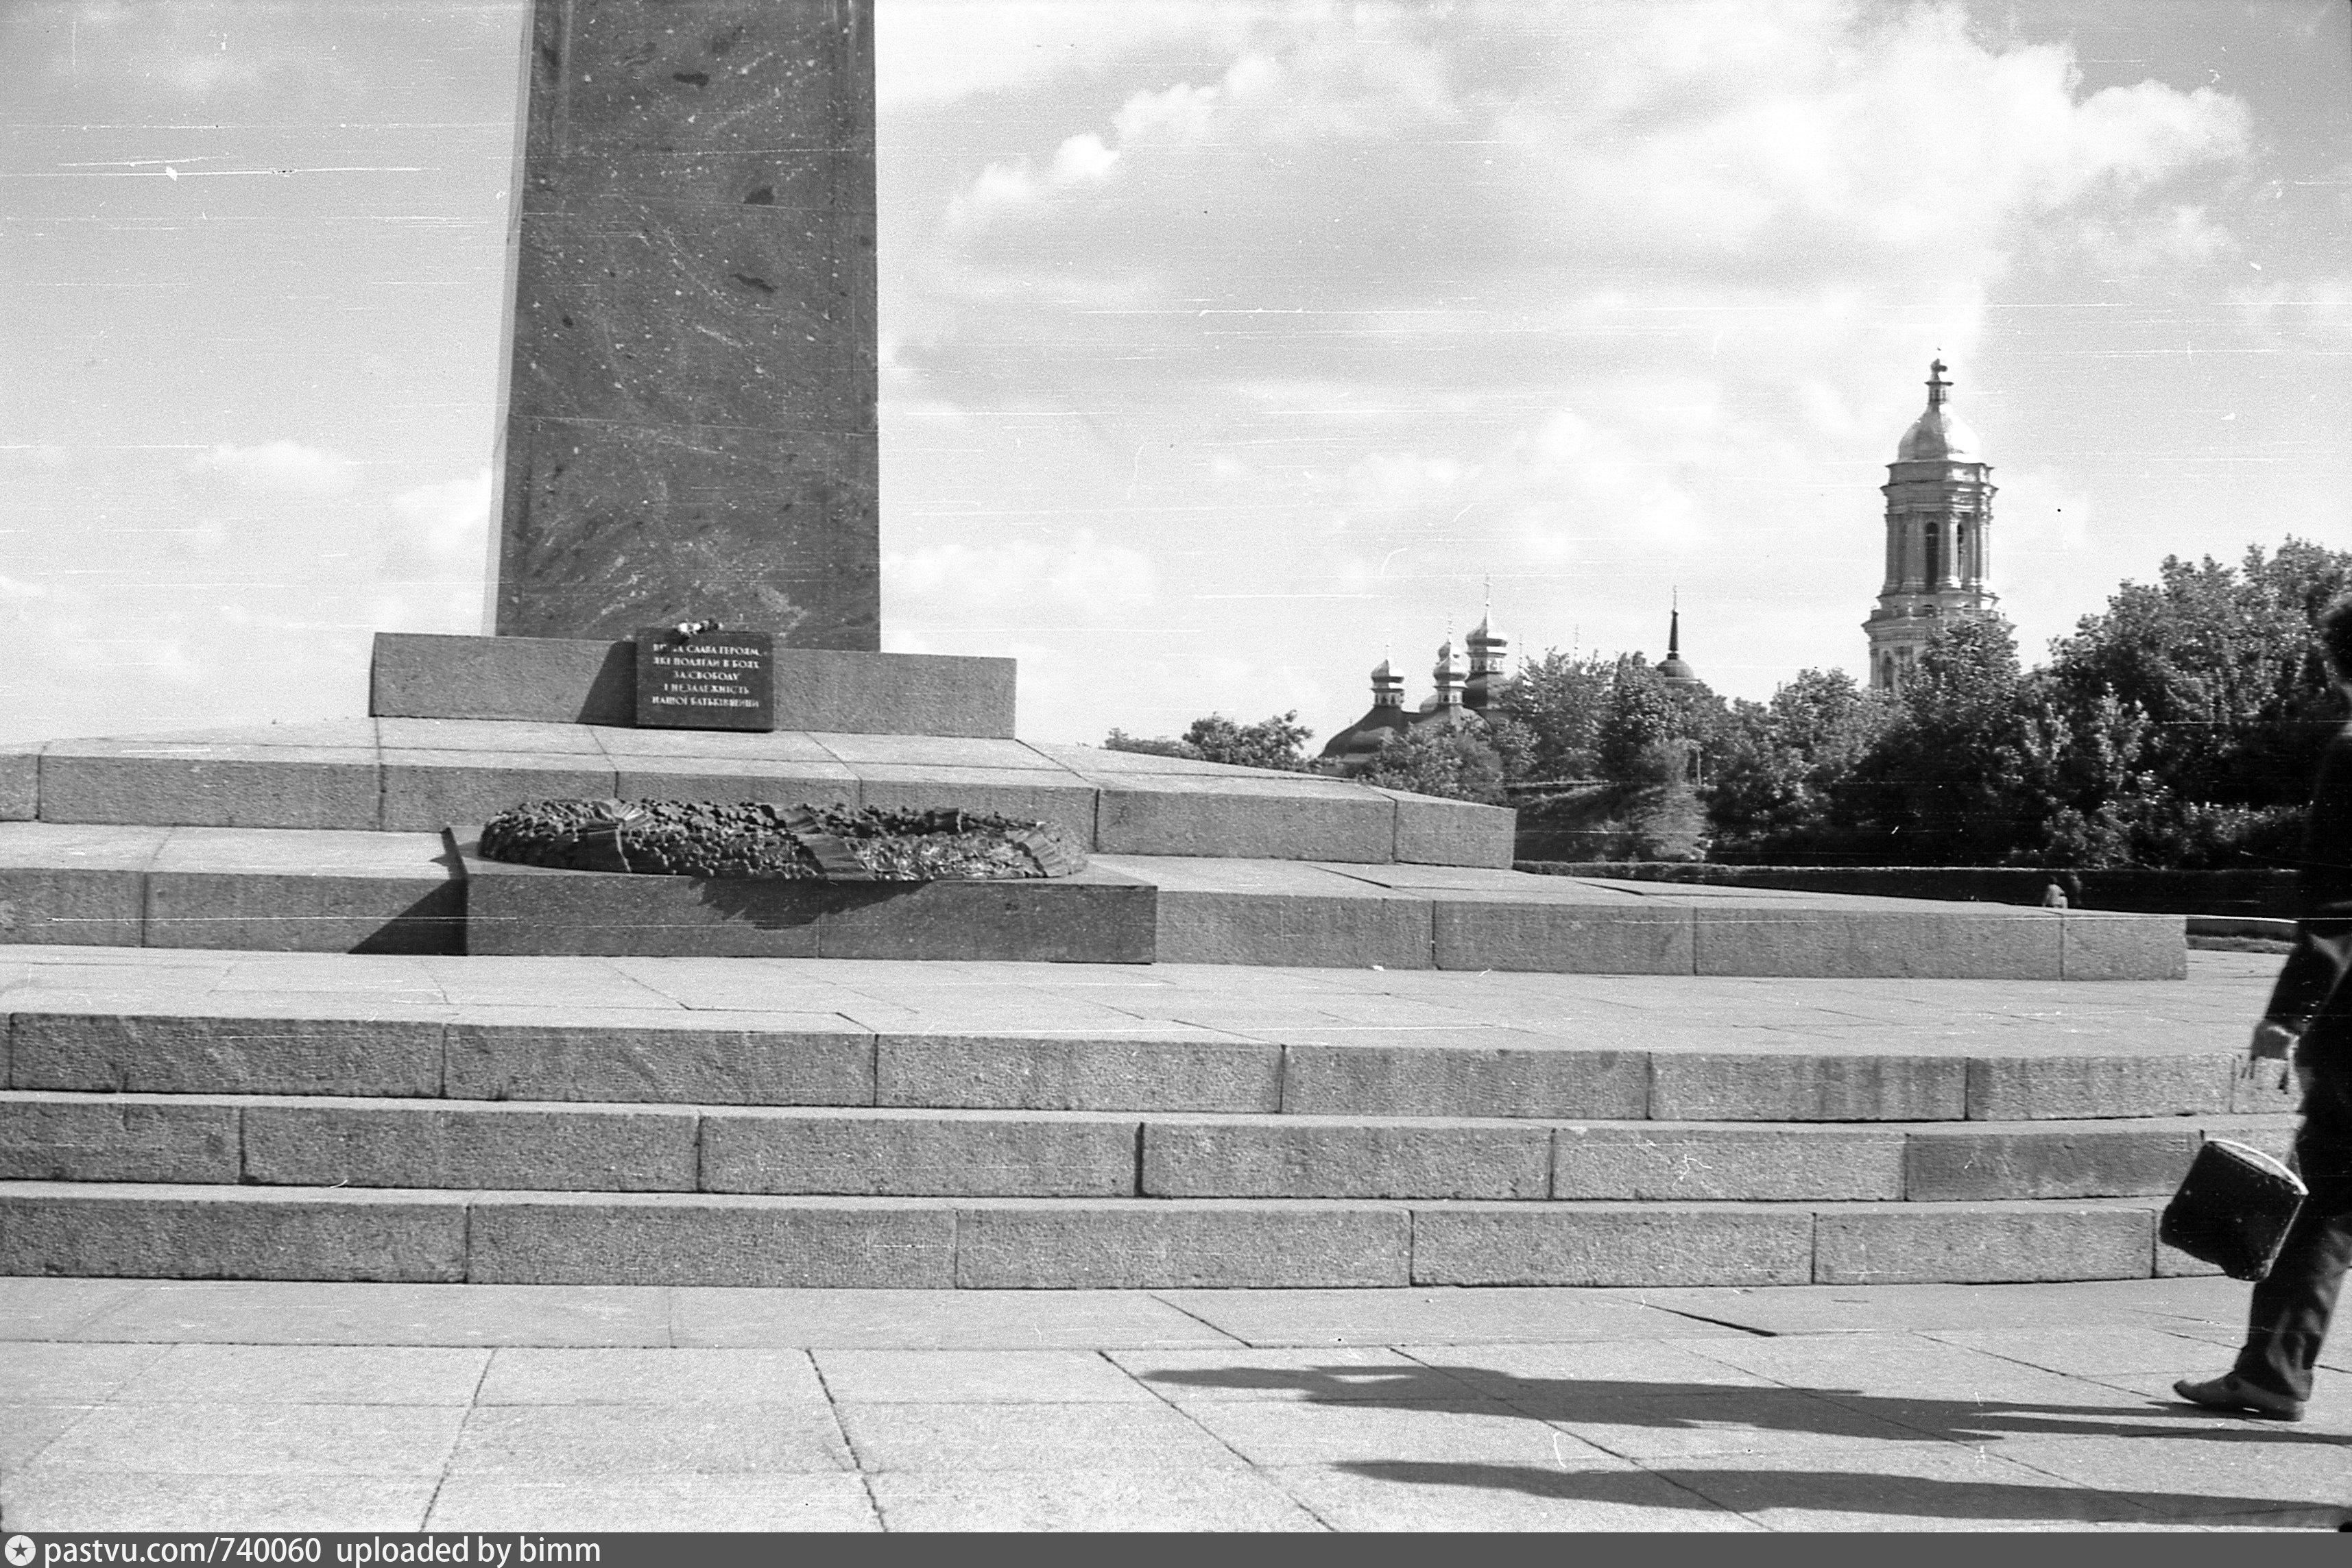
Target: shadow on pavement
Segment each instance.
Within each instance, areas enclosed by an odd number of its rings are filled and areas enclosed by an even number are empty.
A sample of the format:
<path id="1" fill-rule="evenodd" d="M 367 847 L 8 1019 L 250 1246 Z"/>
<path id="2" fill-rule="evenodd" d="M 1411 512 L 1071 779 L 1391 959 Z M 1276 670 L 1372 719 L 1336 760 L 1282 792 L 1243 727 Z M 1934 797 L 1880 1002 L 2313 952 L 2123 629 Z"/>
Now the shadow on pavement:
<path id="1" fill-rule="evenodd" d="M 2347 1446 L 2344 1437 L 2267 1422 L 2236 1421 L 2187 1405 L 2153 1404 L 2135 1413 L 2103 1405 L 2064 1405 L 1872 1395 L 1854 1390 L 1717 1384 L 1525 1377 L 1479 1367 L 1431 1364 L 1408 1369 L 1341 1364 L 1324 1367 L 1162 1370 L 1147 1375 L 1147 1381 L 1171 1385 L 1295 1392 L 1316 1403 L 1402 1406 L 1423 1410 L 1491 1413 L 1498 1401 L 1536 1420 L 1671 1429 L 1706 1429 L 1731 1427 L 1847 1437 L 1861 1425 L 1890 1424 L 1917 1434 L 1959 1442 L 2011 1436 L 2197 1438 L 2209 1441 Z"/>
<path id="2" fill-rule="evenodd" d="M 1725 1508 L 1748 1515 L 1773 1510 L 1912 1519 L 2149 1524 L 2232 1521 L 2282 1528 L 2334 1529 L 2346 1513 L 2342 1508 L 2294 1504 L 2272 1499 L 2117 1493 L 2080 1487 L 1963 1481 L 1853 1470 L 1668 1468 L 1631 1471 L 1564 1471 L 1538 1467 L 1479 1463 L 1355 1461 L 1335 1467 L 1367 1479 L 1412 1485 L 1464 1487 L 1493 1491 L 1515 1491 L 1548 1500 L 1655 1509 L 1663 1501 L 1654 1482 L 1661 1478 L 1689 1492 L 1688 1508 L 1711 1511 Z"/>
<path id="3" fill-rule="evenodd" d="M 2344 1437 L 2267 1423 L 2232 1422 L 2195 1407 L 2151 1403 L 2142 1408 L 1871 1395 L 1846 1389 L 1522 1376 L 1482 1367 L 1428 1364 L 1407 1368 L 1339 1364 L 1293 1368 L 1202 1368 L 1150 1372 L 1152 1384 L 1302 1394 L 1307 1403 L 1487 1415 L 1505 1409 L 1560 1427 L 1611 1453 L 1639 1447 L 1619 1437 L 1626 1429 L 1774 1431 L 1914 1445 L 1929 1437 L 1999 1456 L 2001 1437 L 2070 1436 L 2345 1447 Z M 1589 1471 L 1490 1463 L 1353 1461 L 1337 1467 L 1369 1479 L 1420 1485 L 1511 1490 L 1550 1500 L 1654 1506 L 1660 1476 L 1688 1490 L 1693 1509 L 1728 1508 L 1746 1514 L 1775 1510 L 1962 1520 L 2124 1522 L 2238 1521 L 2333 1529 L 2347 1516 L 2342 1500 L 2117 1491 L 2086 1484 L 2037 1485 L 1887 1474 L 1869 1469 L 1871 1449 L 1861 1445 L 1845 1451 L 1854 1469 L 1706 1469 L 1706 1456 L 1635 1452 L 1641 1471 Z"/>

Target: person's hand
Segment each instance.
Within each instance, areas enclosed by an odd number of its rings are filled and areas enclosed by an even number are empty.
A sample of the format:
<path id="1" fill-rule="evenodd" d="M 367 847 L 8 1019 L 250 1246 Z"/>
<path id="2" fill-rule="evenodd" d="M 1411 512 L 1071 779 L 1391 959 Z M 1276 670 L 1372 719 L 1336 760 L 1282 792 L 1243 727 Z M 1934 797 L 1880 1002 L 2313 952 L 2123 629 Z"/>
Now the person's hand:
<path id="1" fill-rule="evenodd" d="M 2268 1063 L 2279 1063 L 2273 1086 L 2283 1091 L 2292 1082 L 2306 1077 L 2303 1063 L 2294 1061 L 2294 1049 L 2301 1031 L 2285 1022 L 2266 1018 L 2255 1026 L 2239 1075 L 2249 1081 L 2261 1081 L 2270 1077 Z"/>

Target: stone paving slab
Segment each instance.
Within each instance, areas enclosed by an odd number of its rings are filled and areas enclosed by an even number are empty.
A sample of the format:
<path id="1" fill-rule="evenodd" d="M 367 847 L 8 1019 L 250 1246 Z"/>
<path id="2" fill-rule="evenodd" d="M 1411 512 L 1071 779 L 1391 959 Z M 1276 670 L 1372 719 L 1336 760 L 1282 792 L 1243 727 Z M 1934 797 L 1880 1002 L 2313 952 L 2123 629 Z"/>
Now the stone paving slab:
<path id="1" fill-rule="evenodd" d="M 28 1530 L 2330 1530 L 2351 1512 L 2352 1375 L 2324 1374 L 2308 1424 L 2245 1423 L 2170 1402 L 2168 1376 L 2213 1370 L 2222 1350 L 2197 1334 L 2246 1288 L 2206 1280 L 2098 1285 L 1690 1291 L 1122 1291 L 988 1299 L 934 1292 L 113 1283 L 0 1281 L 0 1525 Z M 1797 1307 L 1833 1300 L 1846 1313 L 1768 1333 L 1720 1322 L 1776 1296 Z M 188 1331 L 170 1345 L 124 1331 L 168 1324 Z"/>
<path id="2" fill-rule="evenodd" d="M 1504 1028 L 1553 1042 L 1659 1051 L 1792 1051 L 2020 1057 L 2225 1057 L 2235 1053 L 2278 968 L 2271 956 L 2197 952 L 2186 982 L 1912 981 L 1559 975 L 1160 965 L 1145 968 L 848 959 L 461 958 L 404 955 L 251 954 L 33 945 L 0 948 L 0 1006 L 14 1010 L 228 1012 L 257 1001 L 320 1017 L 403 1016 L 449 1019 L 469 1006 L 532 1010 L 592 1007 L 637 1014 L 827 1014 L 885 1009 L 894 1024 L 911 1018 L 939 1030 L 971 1030 L 971 1009 L 985 1009 L 1003 1028 L 1036 1031 L 1212 1019 L 1214 1031 L 1279 1040 L 1286 1030 L 1313 1027 L 1404 1043 L 1413 1034 L 1381 1014 L 1438 1032 L 1421 1043 L 1442 1047 Z"/>

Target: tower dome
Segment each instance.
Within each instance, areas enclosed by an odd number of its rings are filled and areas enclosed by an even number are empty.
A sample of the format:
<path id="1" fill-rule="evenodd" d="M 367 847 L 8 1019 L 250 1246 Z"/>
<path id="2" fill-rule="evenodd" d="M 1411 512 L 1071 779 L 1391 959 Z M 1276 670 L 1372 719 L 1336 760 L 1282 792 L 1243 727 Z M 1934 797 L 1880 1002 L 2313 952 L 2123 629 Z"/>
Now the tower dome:
<path id="1" fill-rule="evenodd" d="M 1949 383 L 1942 379 L 1947 367 L 1939 359 L 1931 363 L 1927 407 L 1905 433 L 1898 445 L 1896 462 L 1978 462 L 1980 447 L 1975 433 L 1948 404 Z"/>

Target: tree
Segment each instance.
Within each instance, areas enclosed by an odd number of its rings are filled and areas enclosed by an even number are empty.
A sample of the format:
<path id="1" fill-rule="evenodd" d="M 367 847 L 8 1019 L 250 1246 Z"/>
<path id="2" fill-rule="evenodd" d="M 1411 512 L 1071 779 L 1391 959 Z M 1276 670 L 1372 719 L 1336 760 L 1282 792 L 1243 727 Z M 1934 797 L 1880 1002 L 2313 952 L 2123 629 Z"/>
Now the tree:
<path id="1" fill-rule="evenodd" d="M 1388 731 L 1362 770 L 1353 776 L 1356 782 L 1411 792 L 1497 805 L 1504 800 L 1502 768 L 1496 750 L 1472 727 L 1425 722 L 1402 732 Z"/>
<path id="2" fill-rule="evenodd" d="M 1832 808 L 1885 833 L 1894 857 L 1906 863 L 2000 863 L 2034 838 L 2027 814 L 2029 742 L 2019 703 L 2021 676 L 2012 632 L 2006 622 L 1990 615 L 1950 618 L 1933 633 L 1900 697 L 1895 716 L 1836 791 Z"/>
<path id="3" fill-rule="evenodd" d="M 1194 719 L 1181 739 L 1137 737 L 1114 727 L 1104 744 L 1109 749 L 1190 758 L 1227 765 L 1287 771 L 1305 771 L 1308 765 L 1303 747 L 1315 732 L 1297 723 L 1296 709 L 1255 723 L 1243 725 L 1216 713 Z"/>
<path id="4" fill-rule="evenodd" d="M 2254 809 L 2301 804 L 2318 751 L 2340 718 L 2340 707 L 2312 642 L 2317 613 L 2352 580 L 2352 556 L 2290 538 L 2273 556 L 2251 546 L 2239 567 L 2167 557 L 2154 584 L 2121 583 L 2103 612 L 2082 618 L 2074 633 L 2053 647 L 2054 701 L 2071 715 L 2088 714 L 2106 697 L 2144 716 L 2146 766 L 2182 800 Z"/>
<path id="5" fill-rule="evenodd" d="M 1612 685 L 1615 661 L 1597 654 L 1572 656 L 1555 648 L 1522 662 L 1516 678 L 1504 689 L 1486 714 L 1509 778 L 1515 783 L 1588 779 L 1593 775 L 1600 722 Z"/>
<path id="6" fill-rule="evenodd" d="M 1752 841 L 1824 830 L 1832 824 L 1832 804 L 1837 791 L 1893 719 L 1890 701 L 1859 685 L 1843 671 L 1806 669 L 1777 691 L 1768 706 L 1740 701 L 1728 709 L 1706 790 L 1711 821 L 1726 840 Z"/>
<path id="7" fill-rule="evenodd" d="M 1653 784 L 1664 782 L 1674 770 L 1665 761 L 1662 744 L 1677 738 L 1683 732 L 1679 715 L 1662 677 L 1638 653 L 1622 656 L 1616 664 L 1606 704 L 1598 722 L 1594 758 L 1601 778 L 1617 784 Z"/>

